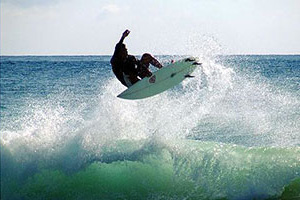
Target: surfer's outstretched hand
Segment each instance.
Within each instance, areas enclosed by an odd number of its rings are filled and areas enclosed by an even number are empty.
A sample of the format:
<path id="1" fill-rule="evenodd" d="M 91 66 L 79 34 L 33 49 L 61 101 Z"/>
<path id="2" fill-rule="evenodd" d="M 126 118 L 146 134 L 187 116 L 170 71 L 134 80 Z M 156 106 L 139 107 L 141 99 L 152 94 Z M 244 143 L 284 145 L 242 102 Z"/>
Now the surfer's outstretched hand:
<path id="1" fill-rule="evenodd" d="M 128 36 L 130 32 L 128 29 L 126 30 L 125 30 L 122 36 L 124 38 Z"/>

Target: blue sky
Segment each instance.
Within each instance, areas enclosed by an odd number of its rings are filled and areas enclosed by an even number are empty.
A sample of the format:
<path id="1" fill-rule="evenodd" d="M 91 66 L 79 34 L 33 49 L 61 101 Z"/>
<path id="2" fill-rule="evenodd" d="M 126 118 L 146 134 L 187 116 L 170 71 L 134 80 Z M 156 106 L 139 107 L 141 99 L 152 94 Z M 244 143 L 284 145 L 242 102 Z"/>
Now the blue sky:
<path id="1" fill-rule="evenodd" d="M 300 54 L 300 0 L 294 0 L 167 0 L 106 0 L 6 0 L 1 0 L 1 55 L 95 55 L 112 54 L 115 44 L 125 29 L 132 30 L 126 41 L 130 54 L 141 54 L 145 52 L 150 52 L 154 54 L 203 54 L 207 53 L 218 54 Z"/>

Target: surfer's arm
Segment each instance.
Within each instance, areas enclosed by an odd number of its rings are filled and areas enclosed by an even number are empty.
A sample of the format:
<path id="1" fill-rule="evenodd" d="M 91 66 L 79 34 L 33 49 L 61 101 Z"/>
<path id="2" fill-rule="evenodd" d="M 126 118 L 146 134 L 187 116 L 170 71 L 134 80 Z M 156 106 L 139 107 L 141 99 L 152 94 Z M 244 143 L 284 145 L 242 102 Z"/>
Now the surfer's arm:
<path id="1" fill-rule="evenodd" d="M 129 30 L 125 30 L 123 34 L 122 35 L 121 40 L 120 38 L 119 44 L 122 44 L 125 38 L 129 35 L 130 31 Z"/>

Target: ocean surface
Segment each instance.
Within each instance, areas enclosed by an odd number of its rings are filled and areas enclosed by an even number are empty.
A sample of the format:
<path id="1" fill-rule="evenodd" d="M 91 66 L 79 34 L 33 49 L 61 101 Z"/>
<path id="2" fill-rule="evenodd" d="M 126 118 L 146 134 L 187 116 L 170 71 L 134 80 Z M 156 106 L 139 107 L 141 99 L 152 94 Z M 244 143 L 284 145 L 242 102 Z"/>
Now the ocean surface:
<path id="1" fill-rule="evenodd" d="M 1 119 L 0 123 L 1 139 L 1 199 L 56 199 L 173 199 L 219 200 L 278 199 L 300 199 L 300 55 L 236 56 L 226 56 L 198 57 L 202 65 L 193 74 L 196 78 L 186 79 L 180 84 L 169 90 L 153 97 L 141 100 L 125 100 L 115 97 L 126 88 L 113 76 L 109 61 L 111 56 L 1 56 Z M 185 56 L 156 56 L 164 65 Z"/>

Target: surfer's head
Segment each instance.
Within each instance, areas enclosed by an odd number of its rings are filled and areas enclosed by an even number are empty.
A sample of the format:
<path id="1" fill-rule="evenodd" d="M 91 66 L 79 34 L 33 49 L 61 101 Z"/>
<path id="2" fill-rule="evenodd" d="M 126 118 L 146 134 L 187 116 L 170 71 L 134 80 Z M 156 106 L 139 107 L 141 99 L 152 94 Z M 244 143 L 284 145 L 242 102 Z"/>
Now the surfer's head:
<path id="1" fill-rule="evenodd" d="M 128 51 L 125 44 L 118 44 L 116 47 L 116 51 L 119 56 L 124 59 L 128 56 Z"/>

